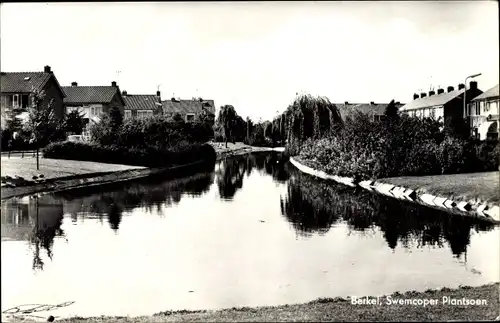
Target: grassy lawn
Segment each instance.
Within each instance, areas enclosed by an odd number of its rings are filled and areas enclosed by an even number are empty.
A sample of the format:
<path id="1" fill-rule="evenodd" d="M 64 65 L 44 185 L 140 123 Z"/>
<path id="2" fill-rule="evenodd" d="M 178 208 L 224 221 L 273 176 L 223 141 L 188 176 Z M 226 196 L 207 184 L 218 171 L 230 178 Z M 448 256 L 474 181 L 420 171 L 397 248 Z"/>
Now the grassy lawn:
<path id="1" fill-rule="evenodd" d="M 112 317 L 76 318 L 56 320 L 58 322 L 76 323 L 113 322 L 121 323 L 126 322 L 180 322 L 184 321 L 197 322 L 217 322 L 240 321 L 252 322 L 291 321 L 397 321 L 438 321 L 459 320 L 463 321 L 492 320 L 498 317 L 500 308 L 499 297 L 499 283 L 476 287 L 464 287 L 457 289 L 430 290 L 422 293 L 410 292 L 404 294 L 392 293 L 392 299 L 417 300 L 436 300 L 434 305 L 423 306 L 419 305 L 388 305 L 386 296 L 380 298 L 382 305 L 352 305 L 349 300 L 340 298 L 332 299 L 320 299 L 306 304 L 288 305 L 273 307 L 245 308 L 237 308 L 214 311 L 181 311 L 160 313 L 153 316 L 133 317 Z M 443 296 L 452 299 L 463 299 L 486 300 L 487 305 L 452 305 L 443 303 Z"/>
<path id="2" fill-rule="evenodd" d="M 68 160 L 48 159 L 40 158 L 40 170 L 36 170 L 36 158 L 13 158 L 9 159 L 3 156 L 2 155 L 1 164 L 1 176 L 12 176 L 17 175 L 29 180 L 35 175 L 40 174 L 44 174 L 45 178 L 55 178 L 76 175 L 104 172 L 120 171 L 134 169 L 139 169 L 145 167 L 112 164 L 92 162 Z"/>
<path id="3" fill-rule="evenodd" d="M 500 200 L 500 172 L 485 172 L 481 173 L 459 174 L 433 176 L 407 177 L 383 178 L 378 181 L 405 187 L 435 195 L 452 198 L 459 201 L 468 201 L 478 199 L 485 202 L 499 204 Z"/>

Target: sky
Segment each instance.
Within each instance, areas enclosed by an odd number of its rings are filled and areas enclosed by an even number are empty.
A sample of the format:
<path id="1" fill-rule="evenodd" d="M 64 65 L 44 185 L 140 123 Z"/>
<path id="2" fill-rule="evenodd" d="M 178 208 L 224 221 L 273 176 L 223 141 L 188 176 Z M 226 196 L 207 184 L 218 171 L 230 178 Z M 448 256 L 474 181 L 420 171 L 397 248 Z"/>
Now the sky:
<path id="1" fill-rule="evenodd" d="M 392 98 L 403 103 L 412 100 L 413 93 L 450 85 L 457 87 L 469 74 L 482 73 L 476 80 L 483 92 L 499 83 L 499 22 L 497 1 L 465 1 L 311 2 L 180 2 L 146 3 L 3 3 L 0 7 L 0 67 L 3 72 L 28 71 L 42 71 L 45 65 L 50 65 L 61 85 L 70 85 L 74 80 L 80 85 L 107 85 L 114 81 L 130 94 L 154 94 L 159 86 L 163 99 L 200 97 L 214 100 L 217 107 L 228 104 L 233 106 L 242 117 L 269 119 L 284 111 L 297 94 L 307 93 L 316 96 L 325 96 L 333 102 L 389 102 Z"/>

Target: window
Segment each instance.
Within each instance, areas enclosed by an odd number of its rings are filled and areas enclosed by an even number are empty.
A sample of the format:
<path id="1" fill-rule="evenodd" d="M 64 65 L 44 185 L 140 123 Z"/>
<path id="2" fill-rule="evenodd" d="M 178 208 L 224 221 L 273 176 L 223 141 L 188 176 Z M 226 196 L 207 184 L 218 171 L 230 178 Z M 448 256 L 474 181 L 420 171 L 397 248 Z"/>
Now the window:
<path id="1" fill-rule="evenodd" d="M 130 110 L 125 110 L 125 116 L 124 114 L 125 119 L 133 118 L 132 117 L 132 111 Z"/>
<path id="2" fill-rule="evenodd" d="M 93 116 L 95 115 L 95 107 L 91 106 L 93 107 L 90 107 L 90 115 Z"/>
<path id="3" fill-rule="evenodd" d="M 153 116 L 153 111 L 151 110 L 139 110 L 141 111 L 137 111 L 137 116 L 140 118 L 145 118 Z"/>
<path id="4" fill-rule="evenodd" d="M 12 100 L 12 105 L 14 108 L 18 108 L 20 104 L 19 100 L 19 96 L 18 94 L 14 94 Z"/>
<path id="5" fill-rule="evenodd" d="M 194 120 L 195 114 L 186 114 L 186 122 L 189 122 Z"/>

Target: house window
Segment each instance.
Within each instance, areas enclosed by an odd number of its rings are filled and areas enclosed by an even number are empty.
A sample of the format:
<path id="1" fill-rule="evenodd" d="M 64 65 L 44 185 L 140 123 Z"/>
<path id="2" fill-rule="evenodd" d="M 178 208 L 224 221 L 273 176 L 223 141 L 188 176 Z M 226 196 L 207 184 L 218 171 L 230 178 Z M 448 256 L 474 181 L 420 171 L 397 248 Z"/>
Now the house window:
<path id="1" fill-rule="evenodd" d="M 14 94 L 12 100 L 12 104 L 13 108 L 18 108 L 20 104 L 19 100 L 19 96 L 18 94 Z"/>
<path id="2" fill-rule="evenodd" d="M 90 110 L 91 117 L 92 116 L 96 115 L 95 114 L 95 107 L 91 107 Z"/>
<path id="3" fill-rule="evenodd" d="M 186 122 L 189 122 L 194 120 L 195 114 L 186 114 Z"/>
<path id="4" fill-rule="evenodd" d="M 124 114 L 125 119 L 129 119 L 132 118 L 132 111 L 130 110 L 125 110 L 125 116 Z"/>
<path id="5" fill-rule="evenodd" d="M 140 118 L 145 118 L 153 116 L 153 111 L 151 110 L 139 110 L 141 111 L 137 111 L 137 116 Z"/>

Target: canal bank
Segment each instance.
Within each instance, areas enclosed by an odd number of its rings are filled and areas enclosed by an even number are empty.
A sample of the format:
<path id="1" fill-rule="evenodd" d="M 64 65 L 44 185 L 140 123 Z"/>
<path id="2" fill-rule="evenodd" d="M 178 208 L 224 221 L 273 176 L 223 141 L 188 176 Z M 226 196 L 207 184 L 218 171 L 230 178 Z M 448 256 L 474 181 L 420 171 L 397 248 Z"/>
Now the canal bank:
<path id="1" fill-rule="evenodd" d="M 7 186 L 2 185 L 1 192 L 1 199 L 44 192 L 53 192 L 130 181 L 188 168 L 203 163 L 203 160 L 179 166 L 160 168 L 151 168 L 134 166 L 67 160 L 46 159 L 42 158 L 40 162 L 42 166 L 41 171 L 36 171 L 36 160 L 32 158 L 2 158 L 2 182 L 15 184 Z M 284 148 L 253 147 L 239 143 L 234 144 L 227 144 L 229 148 L 214 146 L 218 160 L 233 156 L 262 151 L 284 151 Z M 45 176 L 43 181 L 31 181 L 31 177 L 41 173 Z"/>
<path id="2" fill-rule="evenodd" d="M 197 311 L 182 310 L 178 311 L 165 311 L 152 316 L 130 317 L 92 317 L 84 318 L 78 317 L 55 320 L 59 322 L 74 323 L 114 322 L 118 323 L 125 322 L 134 323 L 179 322 L 183 321 L 198 322 L 235 322 L 273 322 L 306 321 L 311 322 L 340 321 L 345 322 L 368 321 L 388 321 L 395 322 L 418 321 L 485 321 L 499 320 L 499 283 L 495 283 L 476 287 L 461 287 L 457 289 L 444 288 L 439 290 L 430 290 L 423 292 L 416 292 L 396 293 L 387 296 L 373 297 L 357 297 L 356 305 L 353 298 L 325 298 L 302 304 L 284 305 L 271 307 L 235 308 L 212 311 L 201 310 Z M 14 319 L 8 322 L 22 322 Z"/>
<path id="3" fill-rule="evenodd" d="M 479 177 L 472 177 L 471 174 L 464 174 L 450 175 L 447 177 L 460 177 L 467 176 L 468 181 L 457 185 L 462 187 L 469 185 L 480 189 L 476 190 L 477 195 L 472 198 L 467 198 L 467 195 L 457 196 L 449 191 L 445 191 L 438 185 L 433 185 L 431 190 L 429 190 L 430 183 L 446 180 L 445 175 L 439 176 L 431 176 L 429 180 L 425 180 L 425 177 L 418 177 L 419 181 L 413 180 L 412 185 L 406 185 L 410 178 L 382 179 L 374 181 L 362 181 L 357 184 L 353 178 L 336 176 L 328 174 L 322 171 L 316 170 L 306 165 L 296 157 L 289 160 L 296 168 L 305 173 L 322 179 L 334 181 L 354 188 L 359 187 L 375 193 L 441 210 L 458 215 L 476 217 L 494 223 L 500 223 L 500 211 L 498 203 L 493 203 L 498 199 L 492 199 L 491 193 L 481 195 L 481 187 L 485 182 Z M 498 172 L 493 172 L 489 176 L 498 177 Z M 471 180 L 476 182 L 470 184 Z"/>

